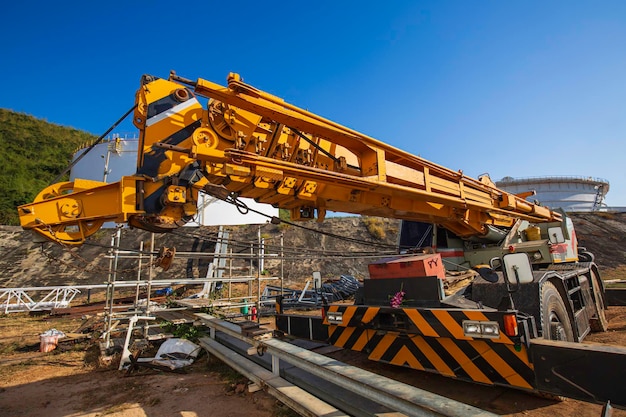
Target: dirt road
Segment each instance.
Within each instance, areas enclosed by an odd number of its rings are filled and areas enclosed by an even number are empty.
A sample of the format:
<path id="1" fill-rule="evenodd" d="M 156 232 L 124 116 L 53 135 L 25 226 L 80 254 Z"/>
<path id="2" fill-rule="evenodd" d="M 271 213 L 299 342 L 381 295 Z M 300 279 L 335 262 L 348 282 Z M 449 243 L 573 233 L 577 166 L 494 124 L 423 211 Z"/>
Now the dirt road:
<path id="1" fill-rule="evenodd" d="M 193 417 L 214 416 L 237 417 L 241 416 L 292 417 L 296 415 L 265 392 L 247 393 L 245 379 L 220 362 L 203 356 L 184 375 L 152 371 L 145 371 L 128 375 L 111 367 L 103 367 L 98 361 L 99 350 L 86 343 L 80 343 L 45 353 L 38 352 L 40 333 L 52 327 L 68 332 L 79 324 L 79 320 L 57 320 L 51 321 L 18 315 L 0 317 L 0 416 L 13 417 L 94 417 L 98 416 L 151 417 Z M 507 388 L 480 386 L 408 369 L 372 362 L 355 352 L 340 351 L 331 355 L 343 361 L 503 416 L 558 417 L 599 417 L 602 406 L 573 400 L 555 401 Z M 626 307 L 613 307 L 608 312 L 610 327 L 609 332 L 591 335 L 589 341 L 626 345 Z M 626 411 L 616 409 L 613 417 L 626 417 Z"/>
<path id="2" fill-rule="evenodd" d="M 0 317 L 0 417 L 96 417 L 100 416 L 131 417 L 193 417 L 214 416 L 237 417 L 287 417 L 296 415 L 265 392 L 248 393 L 246 380 L 219 361 L 202 356 L 183 375 L 149 370 L 129 374 L 117 370 L 115 366 L 106 366 L 99 362 L 99 349 L 96 344 L 84 342 L 62 346 L 48 353 L 39 352 L 39 334 L 52 327 L 68 333 L 79 325 L 81 320 L 46 320 L 16 314 Z"/>

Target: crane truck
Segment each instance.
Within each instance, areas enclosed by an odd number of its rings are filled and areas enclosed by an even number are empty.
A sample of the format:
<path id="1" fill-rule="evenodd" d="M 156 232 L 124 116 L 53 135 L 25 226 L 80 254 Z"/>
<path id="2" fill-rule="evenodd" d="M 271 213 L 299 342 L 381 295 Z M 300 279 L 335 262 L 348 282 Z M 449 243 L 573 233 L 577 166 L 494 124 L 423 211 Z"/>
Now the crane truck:
<path id="1" fill-rule="evenodd" d="M 463 242 L 463 263 L 481 273 L 470 284 L 450 296 L 441 291 L 443 274 L 440 253 L 419 253 L 370 265 L 370 275 L 355 303 L 325 305 L 323 324 L 328 342 L 341 347 L 367 353 L 370 359 L 483 384 L 499 384 L 526 390 L 547 392 L 592 401 L 608 401 L 626 406 L 625 388 L 611 382 L 624 368 L 624 351 L 620 348 L 585 344 L 584 339 L 590 332 L 607 330 L 605 289 L 592 255 L 578 247 L 573 223 L 564 212 L 527 201 L 528 194 L 517 195 L 498 189 L 486 174 L 476 179 L 406 152 L 293 105 L 243 82 L 239 75 L 230 73 L 225 87 L 204 79 L 189 80 L 171 72 L 167 79 L 146 75 L 142 76 L 133 111 L 133 124 L 140 130 L 136 173 L 111 184 L 80 179 L 53 184 L 40 192 L 32 203 L 17 207 L 22 227 L 40 238 L 69 246 L 81 244 L 110 220 L 154 232 L 167 232 L 182 226 L 196 216 L 199 192 L 235 202 L 244 197 L 291 211 L 291 220 L 323 220 L 328 210 L 406 220 L 406 237 L 411 242 L 411 222 L 433 225 Z"/>

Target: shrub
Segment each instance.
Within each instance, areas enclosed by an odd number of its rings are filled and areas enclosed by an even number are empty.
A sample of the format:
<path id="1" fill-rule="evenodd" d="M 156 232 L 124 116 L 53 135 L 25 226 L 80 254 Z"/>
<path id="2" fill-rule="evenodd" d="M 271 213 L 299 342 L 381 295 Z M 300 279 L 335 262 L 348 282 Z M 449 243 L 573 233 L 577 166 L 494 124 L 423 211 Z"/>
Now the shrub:
<path id="1" fill-rule="evenodd" d="M 365 217 L 363 220 L 370 235 L 375 238 L 381 240 L 386 238 L 386 233 L 384 221 L 380 218 L 376 217 Z"/>

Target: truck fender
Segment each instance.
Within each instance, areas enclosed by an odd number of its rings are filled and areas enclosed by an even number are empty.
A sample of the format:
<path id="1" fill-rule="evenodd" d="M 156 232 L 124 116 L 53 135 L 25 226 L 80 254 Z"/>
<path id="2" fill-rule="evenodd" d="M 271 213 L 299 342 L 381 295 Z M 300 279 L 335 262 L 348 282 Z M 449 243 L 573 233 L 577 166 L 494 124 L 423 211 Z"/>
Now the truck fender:
<path id="1" fill-rule="evenodd" d="M 606 332 L 608 329 L 608 321 L 605 312 L 608 307 L 605 292 L 604 284 L 600 276 L 600 272 L 595 264 L 591 264 L 589 271 L 589 279 L 591 286 L 591 293 L 594 301 L 595 311 L 594 315 L 590 320 L 590 324 L 592 332 Z"/>
<path id="2" fill-rule="evenodd" d="M 575 319 L 569 302 L 566 302 L 567 299 L 563 281 L 557 277 L 553 277 L 543 282 L 540 286 L 540 298 L 541 326 L 543 338 L 547 340 L 557 340 L 573 342 L 576 338 Z"/>

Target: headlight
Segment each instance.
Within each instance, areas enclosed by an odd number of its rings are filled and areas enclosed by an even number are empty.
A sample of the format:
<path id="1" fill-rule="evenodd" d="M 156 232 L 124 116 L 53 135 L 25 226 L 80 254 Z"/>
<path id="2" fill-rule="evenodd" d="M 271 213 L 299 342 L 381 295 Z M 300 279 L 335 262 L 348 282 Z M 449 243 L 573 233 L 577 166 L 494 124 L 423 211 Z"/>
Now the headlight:
<path id="1" fill-rule="evenodd" d="M 500 331 L 498 322 L 492 321 L 476 321 L 464 320 L 462 324 L 463 324 L 464 335 L 468 337 L 477 338 L 500 338 Z"/>

